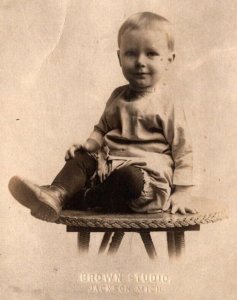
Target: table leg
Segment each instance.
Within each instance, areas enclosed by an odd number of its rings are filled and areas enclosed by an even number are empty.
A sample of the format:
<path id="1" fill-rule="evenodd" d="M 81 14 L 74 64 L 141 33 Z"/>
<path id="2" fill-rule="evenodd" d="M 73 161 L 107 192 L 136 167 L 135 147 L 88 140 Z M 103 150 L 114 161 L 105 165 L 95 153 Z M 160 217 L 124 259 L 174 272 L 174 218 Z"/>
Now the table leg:
<path id="1" fill-rule="evenodd" d="M 157 256 L 156 250 L 151 237 L 150 232 L 140 232 L 140 235 L 144 244 L 146 251 L 150 259 L 155 259 Z"/>
<path id="2" fill-rule="evenodd" d="M 169 257 L 171 260 L 175 258 L 176 254 L 175 241 L 174 232 L 172 231 L 168 231 L 167 234 L 167 239 L 168 253 Z"/>
<path id="3" fill-rule="evenodd" d="M 170 259 L 181 257 L 182 253 L 183 254 L 185 246 L 185 243 L 184 230 L 180 230 L 178 231 L 168 231 L 167 234 L 168 253 Z"/>
<path id="4" fill-rule="evenodd" d="M 104 253 L 109 242 L 112 234 L 112 232 L 105 232 L 100 246 L 98 254 L 100 254 Z"/>
<path id="5" fill-rule="evenodd" d="M 78 233 L 78 249 L 80 253 L 88 253 L 89 249 L 90 235 L 90 231 L 84 230 L 79 232 Z"/>
<path id="6" fill-rule="evenodd" d="M 180 257 L 184 252 L 185 246 L 185 241 L 184 230 L 180 230 L 182 231 L 176 231 L 175 234 L 175 245 L 176 253 L 176 257 Z"/>
<path id="7" fill-rule="evenodd" d="M 112 255 L 116 254 L 121 243 L 123 237 L 125 233 L 123 232 L 115 232 L 112 238 L 112 240 L 109 247 L 108 251 L 108 255 Z"/>

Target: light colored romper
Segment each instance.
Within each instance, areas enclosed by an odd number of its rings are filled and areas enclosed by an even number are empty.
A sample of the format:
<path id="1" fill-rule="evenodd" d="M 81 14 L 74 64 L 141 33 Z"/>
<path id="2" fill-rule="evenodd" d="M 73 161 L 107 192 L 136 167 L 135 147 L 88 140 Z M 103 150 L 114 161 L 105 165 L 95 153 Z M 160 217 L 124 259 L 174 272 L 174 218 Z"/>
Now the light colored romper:
<path id="1" fill-rule="evenodd" d="M 112 171 L 123 166 L 132 165 L 140 168 L 143 174 L 145 183 L 143 191 L 141 195 L 138 199 L 132 199 L 130 207 L 133 211 L 141 213 L 154 213 L 162 210 L 166 210 L 170 207 L 169 198 L 172 187 L 176 185 L 188 186 L 193 185 L 193 160 L 191 139 L 184 112 L 181 103 L 175 97 L 171 90 L 167 86 L 163 86 L 158 90 L 151 90 L 141 94 L 133 92 L 128 84 L 115 89 L 108 101 L 104 111 L 98 123 L 89 137 L 95 140 L 102 146 L 101 150 L 98 154 L 98 174 L 101 181 L 108 177 Z"/>

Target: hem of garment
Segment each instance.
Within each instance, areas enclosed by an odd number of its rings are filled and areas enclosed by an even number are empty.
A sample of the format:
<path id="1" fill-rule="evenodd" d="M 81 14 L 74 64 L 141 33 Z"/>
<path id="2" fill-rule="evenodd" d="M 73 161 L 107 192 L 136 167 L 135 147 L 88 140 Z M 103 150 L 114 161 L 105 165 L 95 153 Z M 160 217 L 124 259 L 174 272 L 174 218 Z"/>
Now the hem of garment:
<path id="1" fill-rule="evenodd" d="M 131 199 L 131 203 L 129 207 L 133 212 L 140 213 L 157 213 L 163 211 L 163 207 L 167 207 L 168 205 L 171 188 L 170 182 L 159 182 L 150 174 L 148 170 L 143 169 L 138 160 L 136 165 L 133 160 L 120 159 L 119 157 L 115 159 L 111 159 L 109 152 L 109 147 L 104 151 L 99 150 L 98 152 L 88 153 L 92 157 L 97 160 L 98 164 L 97 171 L 93 175 L 90 180 L 92 183 L 95 182 L 97 177 L 101 183 L 117 169 L 127 166 L 131 165 L 140 169 L 143 175 L 144 186 L 142 191 L 140 197 L 135 199 Z"/>

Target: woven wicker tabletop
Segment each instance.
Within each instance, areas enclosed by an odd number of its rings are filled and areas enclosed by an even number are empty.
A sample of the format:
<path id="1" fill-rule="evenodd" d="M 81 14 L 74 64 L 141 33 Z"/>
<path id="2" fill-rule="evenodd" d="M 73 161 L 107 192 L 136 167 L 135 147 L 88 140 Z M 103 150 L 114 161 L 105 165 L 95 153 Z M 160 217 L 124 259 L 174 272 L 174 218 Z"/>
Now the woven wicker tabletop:
<path id="1" fill-rule="evenodd" d="M 191 200 L 198 211 L 196 214 L 189 214 L 183 215 L 178 213 L 172 214 L 169 212 L 162 212 L 154 214 L 108 214 L 92 211 L 81 211 L 65 210 L 62 212 L 60 217 L 57 221 L 58 224 L 63 224 L 69 226 L 92 228 L 106 228 L 110 229 L 114 228 L 119 229 L 144 229 L 175 228 L 186 227 L 192 225 L 197 225 L 210 223 L 218 221 L 228 217 L 228 212 L 223 202 L 218 202 L 214 200 L 203 198 L 193 197 Z"/>

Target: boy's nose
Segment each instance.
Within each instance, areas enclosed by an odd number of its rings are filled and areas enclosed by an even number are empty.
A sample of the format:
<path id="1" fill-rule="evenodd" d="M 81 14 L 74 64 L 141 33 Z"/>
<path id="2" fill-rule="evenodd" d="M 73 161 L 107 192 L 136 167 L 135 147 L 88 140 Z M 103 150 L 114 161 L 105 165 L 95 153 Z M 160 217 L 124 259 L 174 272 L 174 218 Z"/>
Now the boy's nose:
<path id="1" fill-rule="evenodd" d="M 136 63 L 138 67 L 144 67 L 145 65 L 145 56 L 143 55 L 139 55 L 137 58 L 137 59 Z"/>

